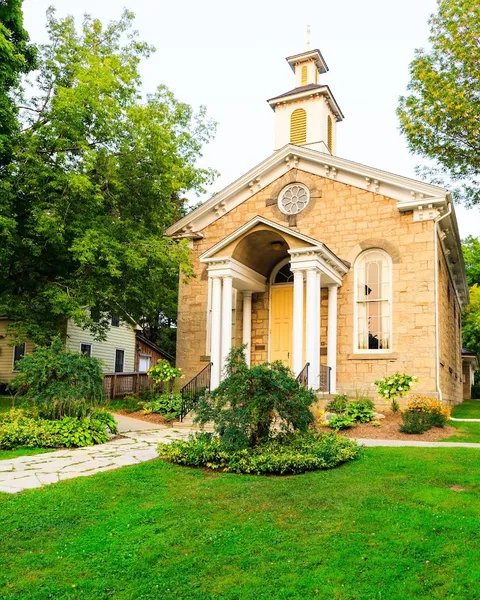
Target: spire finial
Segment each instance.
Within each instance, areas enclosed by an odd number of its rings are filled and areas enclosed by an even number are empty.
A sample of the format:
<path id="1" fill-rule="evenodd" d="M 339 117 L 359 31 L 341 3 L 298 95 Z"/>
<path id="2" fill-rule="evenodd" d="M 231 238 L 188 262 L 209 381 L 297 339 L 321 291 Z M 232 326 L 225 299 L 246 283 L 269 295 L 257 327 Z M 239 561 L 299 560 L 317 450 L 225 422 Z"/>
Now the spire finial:
<path id="1" fill-rule="evenodd" d="M 306 32 L 306 50 L 310 50 L 311 46 L 310 39 L 310 25 L 307 25 Z"/>

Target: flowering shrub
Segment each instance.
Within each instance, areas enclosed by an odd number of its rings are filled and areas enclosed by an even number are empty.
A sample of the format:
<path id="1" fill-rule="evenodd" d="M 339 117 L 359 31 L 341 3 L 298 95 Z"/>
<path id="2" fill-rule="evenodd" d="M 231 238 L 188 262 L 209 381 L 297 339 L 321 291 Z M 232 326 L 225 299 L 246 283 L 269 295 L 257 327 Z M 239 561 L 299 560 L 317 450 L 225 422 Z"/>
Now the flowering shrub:
<path id="1" fill-rule="evenodd" d="M 164 359 L 158 361 L 155 365 L 148 370 L 148 374 L 154 383 L 154 387 L 162 387 L 163 389 L 165 383 L 170 383 L 170 389 L 172 389 L 174 380 L 178 377 L 182 376 L 181 370 L 176 368 L 171 365 L 169 361 Z"/>
<path id="2" fill-rule="evenodd" d="M 444 427 L 450 417 L 450 409 L 441 403 L 438 399 L 424 396 L 416 396 L 408 401 L 407 410 L 402 414 L 403 423 L 400 429 L 406 433 L 422 433 L 434 427 Z"/>
<path id="3" fill-rule="evenodd" d="M 392 410 L 396 413 L 399 409 L 398 398 L 407 396 L 410 392 L 414 382 L 418 381 L 417 377 L 399 373 L 398 372 L 381 380 L 374 381 L 374 384 L 377 388 L 378 394 L 391 403 Z"/>

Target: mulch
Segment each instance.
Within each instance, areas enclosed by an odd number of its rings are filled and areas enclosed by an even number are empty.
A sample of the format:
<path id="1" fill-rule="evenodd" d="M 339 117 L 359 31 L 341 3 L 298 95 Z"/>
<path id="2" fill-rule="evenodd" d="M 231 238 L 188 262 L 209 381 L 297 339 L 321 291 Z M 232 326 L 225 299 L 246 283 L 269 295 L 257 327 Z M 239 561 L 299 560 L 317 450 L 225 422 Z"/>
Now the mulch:
<path id="1" fill-rule="evenodd" d="M 172 427 L 180 421 L 177 420 L 167 422 L 163 416 L 156 413 L 144 414 L 143 410 L 133 412 L 129 412 L 123 409 L 115 411 L 119 414 L 136 419 L 152 423 L 166 425 Z"/>
<path id="2" fill-rule="evenodd" d="M 437 441 L 458 433 L 454 427 L 447 425 L 443 428 L 433 428 L 422 434 L 409 434 L 401 432 L 399 428 L 402 422 L 401 414 L 389 413 L 385 413 L 385 419 L 379 419 L 380 426 L 375 426 L 370 423 L 360 424 L 349 429 L 338 432 L 346 437 L 353 438 L 382 439 L 395 440 L 424 441 Z M 327 427 L 320 427 L 320 431 L 332 431 Z"/>

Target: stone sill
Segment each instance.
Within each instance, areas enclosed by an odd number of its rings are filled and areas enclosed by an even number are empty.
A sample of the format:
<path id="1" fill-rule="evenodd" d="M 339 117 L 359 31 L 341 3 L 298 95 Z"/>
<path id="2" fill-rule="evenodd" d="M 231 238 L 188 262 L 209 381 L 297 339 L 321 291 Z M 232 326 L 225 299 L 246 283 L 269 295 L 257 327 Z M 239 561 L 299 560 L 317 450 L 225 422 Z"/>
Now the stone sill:
<path id="1" fill-rule="evenodd" d="M 398 353 L 358 353 L 354 354 L 348 354 L 348 360 L 381 360 L 396 361 L 398 358 Z"/>

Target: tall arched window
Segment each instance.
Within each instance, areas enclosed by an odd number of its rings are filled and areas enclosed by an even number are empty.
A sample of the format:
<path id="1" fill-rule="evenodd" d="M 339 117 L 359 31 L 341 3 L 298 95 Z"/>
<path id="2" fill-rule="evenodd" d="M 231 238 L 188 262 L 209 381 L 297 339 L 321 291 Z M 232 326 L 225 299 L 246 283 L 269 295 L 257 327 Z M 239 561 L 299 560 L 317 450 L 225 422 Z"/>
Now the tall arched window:
<path id="1" fill-rule="evenodd" d="M 290 122 L 290 141 L 292 144 L 299 145 L 306 143 L 306 135 L 307 117 L 305 109 L 297 109 L 292 112 Z"/>
<path id="2" fill-rule="evenodd" d="M 358 257 L 355 263 L 355 304 L 354 327 L 355 334 L 354 349 L 359 352 L 377 351 L 390 351 L 392 347 L 392 262 L 390 256 L 382 250 L 372 249 L 364 252 Z"/>
<path id="3" fill-rule="evenodd" d="M 301 72 L 301 85 L 303 86 L 307 85 L 307 79 L 308 81 L 307 74 L 307 66 L 303 66 Z"/>
<path id="4" fill-rule="evenodd" d="M 328 144 L 328 148 L 331 154 L 333 151 L 333 124 L 332 119 L 330 115 L 328 115 L 327 118 L 327 132 Z"/>

